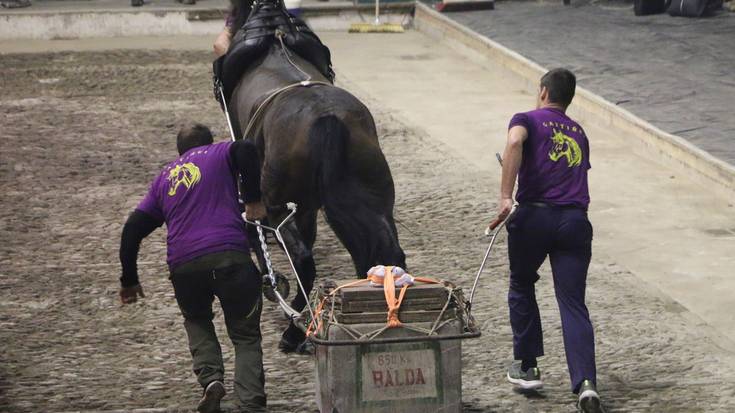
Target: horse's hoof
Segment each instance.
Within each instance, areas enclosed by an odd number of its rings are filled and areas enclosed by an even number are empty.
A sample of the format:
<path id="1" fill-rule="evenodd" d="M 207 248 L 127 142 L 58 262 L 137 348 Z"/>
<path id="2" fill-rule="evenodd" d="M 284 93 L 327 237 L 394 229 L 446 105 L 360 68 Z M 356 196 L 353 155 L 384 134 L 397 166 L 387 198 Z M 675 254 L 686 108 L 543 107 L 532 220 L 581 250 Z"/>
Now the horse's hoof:
<path id="1" fill-rule="evenodd" d="M 310 356 L 315 354 L 315 347 L 314 345 L 311 341 L 307 340 L 298 345 L 296 352 L 297 354 L 306 356 Z"/>
<path id="2" fill-rule="evenodd" d="M 280 351 L 286 354 L 288 354 L 296 352 L 299 346 L 299 344 L 287 340 L 283 338 L 279 341 L 278 347 Z"/>
<path id="3" fill-rule="evenodd" d="M 295 345 L 282 339 L 279 343 L 279 350 L 285 354 L 294 354 L 306 356 L 310 356 L 315 354 L 315 348 L 313 344 L 308 340 L 294 346 Z"/>
<path id="4" fill-rule="evenodd" d="M 280 350 L 284 353 L 293 353 L 298 351 L 300 346 L 305 342 L 306 338 L 305 334 L 302 330 L 297 327 L 292 323 L 290 323 L 288 328 L 284 331 L 278 345 L 279 350 Z"/>

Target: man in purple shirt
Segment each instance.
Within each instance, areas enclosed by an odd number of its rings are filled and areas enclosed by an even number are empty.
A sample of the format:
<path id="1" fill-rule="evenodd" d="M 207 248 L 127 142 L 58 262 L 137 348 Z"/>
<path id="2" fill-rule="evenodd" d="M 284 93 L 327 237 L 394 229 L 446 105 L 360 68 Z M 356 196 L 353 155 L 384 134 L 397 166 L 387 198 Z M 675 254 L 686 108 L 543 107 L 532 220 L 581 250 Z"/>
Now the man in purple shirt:
<path id="1" fill-rule="evenodd" d="M 193 360 L 193 370 L 204 390 L 197 409 L 200 413 L 219 411 L 220 401 L 225 394 L 223 379 L 224 369 L 220 345 L 213 324 L 212 302 L 215 296 L 219 298 L 224 314 L 227 331 L 235 350 L 235 392 L 243 408 L 250 412 L 265 411 L 266 400 L 262 359 L 260 320 L 262 279 L 250 257 L 245 228 L 238 201 L 237 176 L 242 178 L 243 196 L 248 217 L 260 220 L 265 214 L 260 198 L 260 175 L 259 160 L 255 146 L 249 141 L 213 143 L 212 133 L 205 126 L 198 124 L 182 128 L 177 137 L 178 158 L 166 165 L 153 181 L 149 191 L 125 223 L 121 237 L 120 258 L 122 266 L 120 297 L 124 305 L 135 301 L 144 294 L 138 280 L 136 260 L 141 241 L 153 231 L 165 223 L 167 227 L 167 261 L 176 299 L 182 313 Z"/>
<path id="2" fill-rule="evenodd" d="M 564 343 L 572 390 L 578 397 L 578 406 L 582 412 L 601 412 L 602 408 L 596 388 L 596 373 L 593 329 L 585 302 L 586 277 L 591 255 L 592 227 L 587 217 L 589 198 L 587 174 L 590 167 L 588 139 L 582 127 L 565 114 L 575 92 L 577 78 L 567 69 L 553 69 L 541 78 L 536 110 L 514 115 L 510 122 L 507 142 L 503 159 L 500 206 L 496 222 L 502 222 L 511 212 L 513 205 L 513 190 L 518 177 L 517 209 L 507 220 L 510 285 L 508 297 L 515 360 L 508 370 L 507 377 L 510 382 L 524 389 L 537 389 L 543 387 L 536 359 L 544 354 L 541 321 L 535 295 L 535 283 L 539 278 L 537 271 L 548 255 L 551 264 L 555 291 L 562 321 Z"/>

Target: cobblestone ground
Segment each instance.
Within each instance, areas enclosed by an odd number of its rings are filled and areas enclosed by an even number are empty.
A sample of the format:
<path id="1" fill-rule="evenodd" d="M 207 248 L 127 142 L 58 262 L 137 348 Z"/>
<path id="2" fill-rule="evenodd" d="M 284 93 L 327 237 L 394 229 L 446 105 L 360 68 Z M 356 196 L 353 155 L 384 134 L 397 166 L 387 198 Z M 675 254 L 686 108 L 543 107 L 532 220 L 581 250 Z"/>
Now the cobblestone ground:
<path id="1" fill-rule="evenodd" d="M 164 232 L 159 230 L 143 243 L 140 259 L 141 280 L 148 296 L 138 304 L 123 307 L 117 302 L 118 244 L 122 223 L 145 191 L 149 180 L 174 153 L 173 137 L 180 121 L 191 118 L 214 126 L 225 137 L 224 121 L 210 95 L 208 52 L 130 51 L 2 56 L 0 161 L 0 237 L 0 412 L 45 412 L 149 409 L 144 411 L 191 411 L 200 393 L 193 376 L 182 323 L 166 274 Z M 600 388 L 610 412 L 735 412 L 735 372 L 732 355 L 718 349 L 681 307 L 646 291 L 633 276 L 606 258 L 595 257 L 590 271 L 588 302 L 597 331 Z M 447 149 L 405 125 L 364 94 L 377 119 L 382 142 L 396 179 L 398 225 L 411 268 L 415 274 L 445 278 L 469 286 L 488 241 L 480 232 L 492 209 L 496 183 L 449 155 Z M 543 270 L 538 293 L 545 325 L 547 356 L 541 359 L 547 385 L 545 391 L 531 396 L 514 393 L 504 381 L 505 368 L 512 351 L 505 299 L 507 284 L 505 246 L 502 236 L 481 284 L 474 312 L 483 325 L 483 338 L 464 342 L 464 398 L 467 412 L 573 412 L 562 348 L 559 321 L 547 267 Z M 275 412 L 315 412 L 312 360 L 304 357 L 280 355 L 275 346 L 284 323 L 274 305 L 267 304 L 263 319 L 264 347 L 270 408 Z M 316 252 L 319 273 L 344 279 L 352 271 L 349 258 L 322 221 Z M 340 73 L 342 84 L 350 90 L 349 73 Z M 226 361 L 231 367 L 233 354 L 225 342 Z M 218 313 L 217 330 L 225 337 L 222 318 Z"/>
<path id="2" fill-rule="evenodd" d="M 649 16 L 634 16 L 631 0 L 573 0 L 571 6 L 563 6 L 561 1 L 519 2 L 498 2 L 496 10 L 447 14 L 457 21 L 549 68 L 563 66 L 571 68 L 578 76 L 579 84 L 668 132 L 680 136 L 724 161 L 735 164 L 735 147 L 732 143 L 735 121 L 730 108 L 735 94 L 735 83 L 729 70 L 735 63 L 735 13 L 723 11 L 710 18 L 675 18 L 665 14 Z"/>

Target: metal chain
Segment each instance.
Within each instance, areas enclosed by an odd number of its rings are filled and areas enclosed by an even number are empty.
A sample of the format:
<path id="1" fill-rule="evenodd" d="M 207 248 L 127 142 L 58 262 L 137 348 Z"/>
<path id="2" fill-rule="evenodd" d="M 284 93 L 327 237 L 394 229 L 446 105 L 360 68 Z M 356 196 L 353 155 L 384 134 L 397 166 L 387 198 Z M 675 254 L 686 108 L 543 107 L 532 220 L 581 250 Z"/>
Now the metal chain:
<path id="1" fill-rule="evenodd" d="M 268 251 L 265 236 L 262 228 L 260 225 L 260 219 L 255 221 L 258 225 L 256 227 L 263 255 L 267 268 L 271 284 L 275 288 L 276 283 L 276 279 L 275 279 L 270 255 Z"/>

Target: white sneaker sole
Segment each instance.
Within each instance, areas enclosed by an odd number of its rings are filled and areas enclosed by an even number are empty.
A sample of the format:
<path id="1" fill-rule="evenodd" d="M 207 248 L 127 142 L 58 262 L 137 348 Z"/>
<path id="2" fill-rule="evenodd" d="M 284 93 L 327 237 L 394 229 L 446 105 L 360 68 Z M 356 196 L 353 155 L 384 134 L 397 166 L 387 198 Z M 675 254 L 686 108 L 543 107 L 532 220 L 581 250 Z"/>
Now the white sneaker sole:
<path id="1" fill-rule="evenodd" d="M 602 408 L 599 396 L 597 392 L 592 390 L 586 390 L 579 395 L 579 411 L 586 413 L 604 413 L 604 409 Z"/>
<path id="2" fill-rule="evenodd" d="M 220 401 L 225 396 L 226 392 L 222 383 L 218 382 L 212 382 L 206 389 L 204 394 L 197 407 L 197 412 L 202 413 L 212 413 L 220 411 Z"/>
<path id="3" fill-rule="evenodd" d="M 531 380 L 529 381 L 521 379 L 517 379 L 511 378 L 509 374 L 506 375 L 508 381 L 513 384 L 522 389 L 527 390 L 535 390 L 543 388 L 543 382 L 540 380 Z"/>

